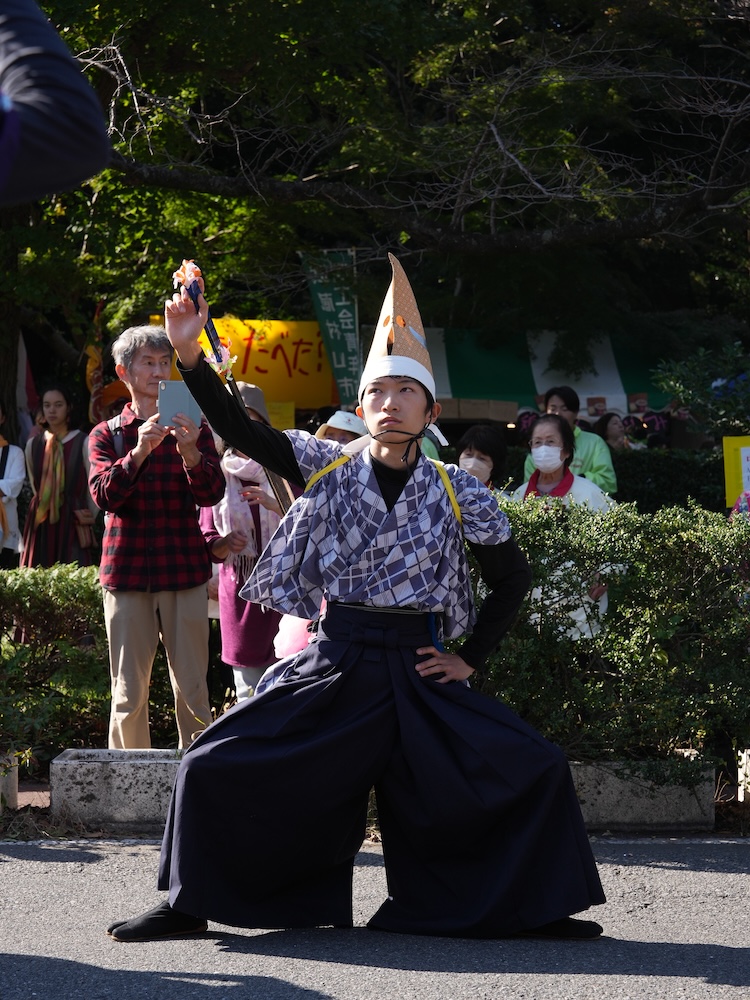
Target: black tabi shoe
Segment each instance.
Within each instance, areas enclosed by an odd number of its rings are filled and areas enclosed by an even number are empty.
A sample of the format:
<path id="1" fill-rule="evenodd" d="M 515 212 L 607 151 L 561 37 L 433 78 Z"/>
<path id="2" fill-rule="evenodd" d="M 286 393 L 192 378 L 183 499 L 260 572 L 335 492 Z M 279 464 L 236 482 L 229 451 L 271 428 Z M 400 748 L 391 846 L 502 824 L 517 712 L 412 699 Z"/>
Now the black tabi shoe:
<path id="1" fill-rule="evenodd" d="M 602 926 L 593 921 L 567 917 L 529 930 L 518 932 L 515 936 L 520 937 L 563 940 L 593 940 L 599 938 L 603 932 Z"/>
<path id="2" fill-rule="evenodd" d="M 173 910 L 168 902 L 164 902 L 150 911 L 126 921 L 115 922 L 107 929 L 107 933 L 115 940 L 125 942 L 146 941 L 202 933 L 208 929 L 207 920 Z"/>

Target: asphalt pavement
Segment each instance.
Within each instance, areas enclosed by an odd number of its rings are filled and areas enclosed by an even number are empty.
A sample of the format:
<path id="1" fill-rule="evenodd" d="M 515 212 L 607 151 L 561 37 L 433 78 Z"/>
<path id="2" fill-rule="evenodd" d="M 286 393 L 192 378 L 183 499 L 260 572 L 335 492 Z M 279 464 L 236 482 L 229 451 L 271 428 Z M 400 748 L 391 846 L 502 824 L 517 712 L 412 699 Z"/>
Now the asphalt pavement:
<path id="1" fill-rule="evenodd" d="M 526 940 L 479 941 L 395 935 L 365 930 L 365 923 L 387 893 L 380 846 L 367 843 L 358 857 L 355 878 L 355 928 L 351 930 L 240 930 L 211 923 L 206 935 L 160 942 L 121 945 L 105 935 L 107 924 L 150 908 L 163 898 L 155 889 L 158 842 L 129 840 L 0 842 L 0 1000 L 145 1000 L 385 1000 L 702 1000 L 747 1000 L 750 996 L 750 839 L 627 839 L 591 838 L 609 902 L 589 913 L 605 926 L 605 937 L 595 942 L 550 942 Z M 226 858 L 226 877 L 231 879 L 233 866 L 255 863 L 242 850 L 242 831 L 237 831 L 235 858 Z"/>

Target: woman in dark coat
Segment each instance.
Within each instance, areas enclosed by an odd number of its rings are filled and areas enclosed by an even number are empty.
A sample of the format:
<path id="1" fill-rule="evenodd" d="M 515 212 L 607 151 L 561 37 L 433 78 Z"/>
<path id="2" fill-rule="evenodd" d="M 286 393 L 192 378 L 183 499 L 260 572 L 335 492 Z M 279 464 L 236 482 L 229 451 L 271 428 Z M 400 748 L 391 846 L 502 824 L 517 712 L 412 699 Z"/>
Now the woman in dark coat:
<path id="1" fill-rule="evenodd" d="M 88 486 L 88 437 L 71 425 L 73 408 L 72 400 L 66 388 L 55 386 L 47 389 L 42 396 L 42 432 L 27 441 L 25 452 L 29 479 L 34 493 L 28 510 L 23 533 L 23 549 L 20 563 L 22 567 L 49 567 L 57 563 L 77 563 L 85 567 L 94 562 L 93 507 Z M 91 522 L 80 533 L 76 527 L 79 516 Z"/>

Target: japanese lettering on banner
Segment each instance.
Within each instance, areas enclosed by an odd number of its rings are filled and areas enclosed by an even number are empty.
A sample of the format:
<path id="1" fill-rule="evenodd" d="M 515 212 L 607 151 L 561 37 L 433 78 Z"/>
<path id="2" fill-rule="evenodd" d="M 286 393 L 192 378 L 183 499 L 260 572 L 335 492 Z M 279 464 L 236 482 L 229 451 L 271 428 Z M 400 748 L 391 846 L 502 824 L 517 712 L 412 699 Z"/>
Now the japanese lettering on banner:
<path id="1" fill-rule="evenodd" d="M 316 315 L 334 378 L 339 392 L 340 404 L 344 406 L 356 404 L 358 384 L 362 369 L 359 336 L 358 312 L 356 295 L 352 291 L 355 256 L 354 250 L 325 251 L 316 255 L 304 253 L 300 254 L 303 267 L 307 275 Z"/>
<path id="2" fill-rule="evenodd" d="M 268 404 L 289 402 L 299 409 L 316 409 L 322 406 L 337 405 L 336 388 L 317 322 L 310 321 L 286 322 L 275 320 L 242 320 L 232 317 L 214 318 L 214 323 L 222 343 L 236 359 L 232 367 L 233 378 L 255 384 L 262 389 Z M 206 353 L 211 353 L 205 332 L 200 339 Z"/>

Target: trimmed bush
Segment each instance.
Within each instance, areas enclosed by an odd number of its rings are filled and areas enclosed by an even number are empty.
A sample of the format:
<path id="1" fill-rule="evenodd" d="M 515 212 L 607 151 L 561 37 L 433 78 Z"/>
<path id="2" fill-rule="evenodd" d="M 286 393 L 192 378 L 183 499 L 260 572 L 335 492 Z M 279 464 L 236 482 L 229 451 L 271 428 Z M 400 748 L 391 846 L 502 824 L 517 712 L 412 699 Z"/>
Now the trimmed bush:
<path id="1" fill-rule="evenodd" d="M 655 513 L 665 507 L 686 506 L 691 499 L 708 511 L 726 512 L 723 455 L 721 451 L 706 450 L 694 451 L 672 449 L 619 452 L 612 457 L 618 483 L 617 499 L 621 502 L 635 502 L 640 513 Z"/>
<path id="2" fill-rule="evenodd" d="M 36 768 L 45 773 L 50 759 L 66 748 L 106 747 L 110 699 L 108 656 L 100 587 L 96 567 L 81 568 L 74 564 L 61 564 L 53 567 L 5 571 L 0 574 L 0 654 L 2 665 L 2 685 L 0 689 L 0 749 L 33 749 Z M 172 694 L 161 650 L 152 676 L 152 735 L 155 746 L 176 746 L 177 739 L 172 709 Z"/>
<path id="3" fill-rule="evenodd" d="M 502 501 L 517 539 L 532 563 L 535 586 L 543 591 L 541 601 L 529 595 L 511 632 L 491 661 L 481 683 L 486 692 L 501 698 L 575 760 L 667 760 L 679 749 L 695 749 L 705 758 L 727 761 L 732 746 L 750 746 L 750 712 L 745 663 L 750 635 L 747 573 L 743 570 L 750 542 L 750 521 L 729 521 L 722 515 L 697 507 L 663 509 L 654 515 L 640 514 L 632 503 L 602 514 L 574 505 Z M 569 612 L 582 606 L 584 592 L 597 573 L 609 586 L 609 610 L 600 623 L 597 604 L 588 604 L 594 637 L 571 639 Z"/>
<path id="4" fill-rule="evenodd" d="M 651 769 L 675 758 L 675 750 L 692 749 L 707 760 L 728 761 L 733 747 L 750 747 L 750 706 L 745 665 L 750 641 L 749 522 L 702 509 L 696 504 L 644 513 L 625 503 L 606 513 L 534 502 L 519 504 L 503 499 L 515 536 L 530 559 L 542 601 L 530 594 L 509 634 L 475 686 L 502 699 L 545 736 L 562 746 L 571 758 L 584 761 L 629 760 Z M 50 569 L 18 570 L 0 574 L 0 633 L 3 679 L 0 691 L 0 750 L 33 748 L 40 772 L 65 747 L 106 747 L 109 706 L 109 683 L 101 595 L 95 567 L 57 566 Z M 154 747 L 177 746 L 171 691 L 161 648 L 152 677 L 151 722 Z M 597 574 L 608 583 L 610 608 L 600 623 L 596 604 L 589 605 L 593 636 L 571 639 L 569 612 L 581 606 L 586 589 Z M 674 770 L 665 775 L 675 781 L 692 780 Z"/>
<path id="5" fill-rule="evenodd" d="M 655 449 L 617 453 L 613 454 L 613 464 L 618 482 L 617 500 L 622 503 L 634 502 L 641 513 L 655 513 L 663 507 L 687 505 L 691 499 L 707 510 L 721 512 L 726 510 L 725 500 L 723 456 L 721 451 L 695 451 L 672 449 Z M 513 447 L 508 450 L 507 477 L 515 487 L 524 482 L 523 469 L 528 450 L 521 447 Z"/>

